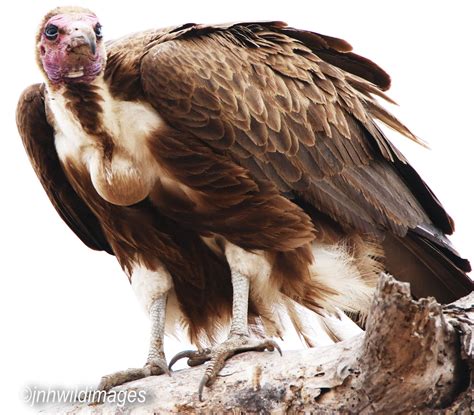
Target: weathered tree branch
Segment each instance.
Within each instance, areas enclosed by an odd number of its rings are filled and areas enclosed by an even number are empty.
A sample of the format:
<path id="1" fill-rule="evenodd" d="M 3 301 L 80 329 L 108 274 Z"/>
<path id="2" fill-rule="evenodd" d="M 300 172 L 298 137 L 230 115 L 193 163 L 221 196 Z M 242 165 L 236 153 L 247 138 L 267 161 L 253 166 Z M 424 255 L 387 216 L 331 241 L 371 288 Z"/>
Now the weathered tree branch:
<path id="1" fill-rule="evenodd" d="M 408 284 L 402 283 L 382 274 L 369 315 L 366 333 L 331 346 L 287 352 L 281 357 L 274 353 L 245 353 L 231 359 L 212 388 L 205 390 L 205 402 L 198 402 L 197 387 L 203 372 L 202 366 L 174 372 L 171 377 L 161 376 L 144 379 L 117 388 L 117 390 L 145 390 L 147 398 L 146 403 L 126 404 L 119 413 L 198 413 L 238 411 L 282 414 L 288 412 L 311 411 L 318 413 L 418 413 L 425 410 L 439 410 L 443 413 L 474 413 L 474 335 L 474 292 L 453 304 L 443 307 L 431 298 L 416 301 L 411 299 Z M 60 409 L 69 414 L 117 414 L 117 405 L 105 403 L 93 406 L 82 404 Z"/>

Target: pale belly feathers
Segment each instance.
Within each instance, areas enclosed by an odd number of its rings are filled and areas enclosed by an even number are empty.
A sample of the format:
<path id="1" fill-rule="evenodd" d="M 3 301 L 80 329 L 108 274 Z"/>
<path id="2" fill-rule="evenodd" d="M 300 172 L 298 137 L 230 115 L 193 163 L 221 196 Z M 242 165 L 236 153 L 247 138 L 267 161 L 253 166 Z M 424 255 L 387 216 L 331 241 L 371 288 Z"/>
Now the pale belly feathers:
<path id="1" fill-rule="evenodd" d="M 105 130 L 113 140 L 114 147 L 111 159 L 107 160 L 103 148 L 99 143 L 97 137 L 87 134 L 74 114 L 67 109 L 65 99 L 61 93 L 48 93 L 48 108 L 54 119 L 55 137 L 55 146 L 62 163 L 74 163 L 80 168 L 86 167 L 96 190 L 106 201 L 119 205 L 131 205 L 144 199 L 150 192 L 162 174 L 159 166 L 150 152 L 147 142 L 151 134 L 155 132 L 164 125 L 164 121 L 150 105 L 144 103 L 116 100 L 110 94 L 106 85 L 102 83 L 100 93 L 103 100 L 100 120 Z"/>

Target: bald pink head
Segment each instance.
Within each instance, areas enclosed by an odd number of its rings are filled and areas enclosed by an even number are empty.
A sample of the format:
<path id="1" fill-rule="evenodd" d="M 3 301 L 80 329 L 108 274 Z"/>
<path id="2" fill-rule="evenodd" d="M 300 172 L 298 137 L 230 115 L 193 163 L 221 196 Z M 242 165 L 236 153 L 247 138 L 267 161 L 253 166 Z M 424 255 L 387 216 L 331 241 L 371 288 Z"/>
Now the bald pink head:
<path id="1" fill-rule="evenodd" d="M 56 13 L 52 13 L 45 18 L 40 30 L 38 42 L 38 57 L 45 74 L 53 84 L 72 83 L 88 83 L 93 81 L 104 69 L 106 58 L 106 54 L 102 39 L 102 29 L 97 17 L 89 11 L 80 9 L 72 11 L 67 9 L 62 13 L 60 8 Z"/>

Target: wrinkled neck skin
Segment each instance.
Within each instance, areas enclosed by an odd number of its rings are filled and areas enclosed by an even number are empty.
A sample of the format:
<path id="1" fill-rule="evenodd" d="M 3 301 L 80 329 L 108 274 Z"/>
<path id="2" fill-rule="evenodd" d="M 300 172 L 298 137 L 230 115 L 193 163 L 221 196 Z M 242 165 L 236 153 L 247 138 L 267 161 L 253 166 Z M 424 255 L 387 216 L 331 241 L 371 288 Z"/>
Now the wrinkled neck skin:
<path id="1" fill-rule="evenodd" d="M 63 60 L 64 64 L 61 66 L 54 64 L 58 59 L 53 53 L 44 55 L 44 70 L 49 82 L 54 85 L 60 86 L 62 84 L 73 84 L 83 83 L 87 84 L 93 82 L 102 71 L 103 64 L 102 60 L 85 58 L 74 56 Z M 78 79 L 72 77 L 70 78 L 66 75 L 82 73 L 84 74 Z"/>
<path id="2" fill-rule="evenodd" d="M 82 55 L 67 53 L 65 57 L 61 57 L 62 52 L 56 50 L 44 53 L 46 54 L 40 59 L 42 64 L 40 69 L 43 71 L 49 91 L 62 89 L 63 87 L 80 85 L 84 86 L 91 85 L 98 85 L 103 82 L 103 77 L 106 60 L 100 57 L 92 58 L 86 55 Z M 81 46 L 79 51 L 85 46 Z M 61 60 L 61 64 L 56 63 Z"/>

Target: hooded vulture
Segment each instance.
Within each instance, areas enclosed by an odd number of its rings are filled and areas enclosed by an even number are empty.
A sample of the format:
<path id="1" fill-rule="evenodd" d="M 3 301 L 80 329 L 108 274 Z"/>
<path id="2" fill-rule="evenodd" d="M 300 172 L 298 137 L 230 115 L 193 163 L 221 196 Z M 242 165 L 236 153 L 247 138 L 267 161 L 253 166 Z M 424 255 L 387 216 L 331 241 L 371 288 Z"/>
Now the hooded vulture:
<path id="1" fill-rule="evenodd" d="M 17 110 L 18 129 L 35 172 L 61 218 L 89 248 L 106 252 L 116 257 L 153 322 L 149 356 L 143 368 L 125 370 L 103 378 L 100 387 L 105 390 L 127 381 L 169 371 L 163 351 L 164 332 L 182 326 L 198 350 L 179 353 L 171 362 L 186 356 L 192 366 L 209 360 L 199 390 L 212 384 L 228 357 L 245 350 L 280 350 L 273 338 L 282 336 L 285 323 L 291 323 L 305 342 L 313 344 L 302 315 L 307 310 L 322 316 L 343 312 L 363 322 L 380 272 L 384 271 L 411 283 L 414 296 L 432 296 L 447 303 L 472 291 L 469 262 L 458 255 L 445 235 L 453 233 L 454 223 L 432 191 L 378 127 L 380 121 L 414 141 L 423 143 L 378 103 L 390 85 L 390 77 L 372 61 L 353 53 L 345 40 L 289 27 L 281 22 L 256 22 L 214 26 L 194 24 L 136 33 L 114 41 L 105 41 L 97 15 L 83 8 L 62 7 L 49 12 L 42 20 L 36 39 L 36 57 L 45 82 L 28 87 L 20 98 Z M 231 326 L 226 341 L 219 343 L 217 337 L 221 329 Z"/>

